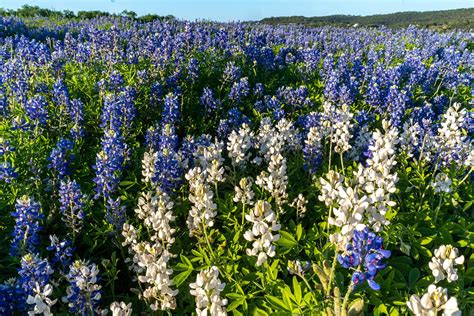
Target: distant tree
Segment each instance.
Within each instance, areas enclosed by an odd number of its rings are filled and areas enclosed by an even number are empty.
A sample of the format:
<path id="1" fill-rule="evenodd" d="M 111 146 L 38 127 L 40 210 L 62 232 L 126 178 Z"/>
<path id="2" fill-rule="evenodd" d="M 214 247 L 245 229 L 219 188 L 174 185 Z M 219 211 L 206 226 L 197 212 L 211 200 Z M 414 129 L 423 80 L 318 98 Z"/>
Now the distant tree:
<path id="1" fill-rule="evenodd" d="M 120 15 L 123 16 L 127 17 L 131 19 L 136 19 L 137 15 L 134 11 L 123 10 Z"/>
<path id="2" fill-rule="evenodd" d="M 75 13 L 73 11 L 69 10 L 64 10 L 63 13 L 64 17 L 68 18 L 72 18 L 76 17 Z"/>

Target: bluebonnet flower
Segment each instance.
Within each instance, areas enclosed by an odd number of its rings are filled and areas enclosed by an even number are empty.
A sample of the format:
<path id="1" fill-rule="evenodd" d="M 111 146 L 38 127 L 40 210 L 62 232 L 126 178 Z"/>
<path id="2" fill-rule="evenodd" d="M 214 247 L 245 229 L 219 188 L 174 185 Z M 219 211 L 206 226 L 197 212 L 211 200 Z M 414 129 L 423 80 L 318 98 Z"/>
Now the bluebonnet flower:
<path id="1" fill-rule="evenodd" d="M 74 99 L 68 103 L 67 111 L 71 120 L 73 125 L 70 130 L 71 137 L 76 140 L 80 139 L 80 138 L 84 137 L 84 129 L 83 125 L 84 119 L 84 106 L 80 99 Z"/>
<path id="2" fill-rule="evenodd" d="M 178 138 L 175 129 L 175 125 L 179 118 L 179 105 L 176 96 L 172 94 L 168 94 L 165 99 L 165 103 L 162 115 L 160 133 L 158 138 L 157 157 L 155 164 L 155 175 L 152 179 L 152 182 L 165 192 L 170 193 L 179 183 L 182 174 L 182 170 L 180 166 L 178 154 Z"/>
<path id="3" fill-rule="evenodd" d="M 195 167 L 195 154 L 198 147 L 207 147 L 211 145 L 211 139 L 210 135 L 202 135 L 198 137 L 191 137 L 189 136 L 183 139 L 179 153 L 181 164 L 185 170 L 191 169 L 191 168 Z"/>
<path id="4" fill-rule="evenodd" d="M 255 97 L 263 97 L 264 93 L 264 87 L 262 83 L 256 83 L 254 89 L 253 93 Z"/>
<path id="5" fill-rule="evenodd" d="M 102 140 L 102 150 L 96 155 L 96 162 L 93 168 L 96 172 L 96 176 L 93 180 L 96 184 L 96 193 L 94 197 L 96 199 L 102 196 L 105 200 L 114 193 L 120 181 L 120 174 L 124 167 L 124 164 L 127 156 L 128 146 L 123 140 L 123 138 L 120 134 L 113 130 L 106 130 Z"/>
<path id="6" fill-rule="evenodd" d="M 232 87 L 228 96 L 230 100 L 239 103 L 241 102 L 243 98 L 247 97 L 250 89 L 248 79 L 249 78 L 245 77 L 240 79 L 240 81 L 234 83 Z"/>
<path id="7" fill-rule="evenodd" d="M 4 181 L 7 183 L 11 183 L 13 179 L 14 179 L 18 178 L 18 174 L 12 166 L 11 163 L 6 161 L 7 162 L 0 163 L 0 181 Z"/>
<path id="8" fill-rule="evenodd" d="M 22 257 L 21 262 L 21 268 L 18 269 L 18 278 L 16 284 L 18 296 L 17 301 L 19 306 L 15 307 L 20 311 L 25 311 L 26 308 L 25 304 L 29 295 L 34 296 L 33 292 L 37 285 L 38 284 L 40 288 L 44 288 L 50 281 L 50 276 L 54 271 L 49 263 L 47 259 L 41 259 L 38 254 L 34 255 L 29 253 Z"/>
<path id="9" fill-rule="evenodd" d="M 0 284 L 0 314 L 2 315 L 9 316 L 13 315 L 14 312 L 16 308 L 17 303 L 16 301 L 18 289 L 16 288 L 15 284 L 10 284 L 6 282 L 4 284 Z"/>
<path id="10" fill-rule="evenodd" d="M 59 190 L 60 200 L 60 211 L 62 214 L 62 219 L 65 224 L 75 233 L 79 233 L 82 227 L 85 214 L 84 208 L 86 201 L 86 196 L 81 192 L 79 184 L 74 180 L 68 180 L 61 181 Z"/>
<path id="11" fill-rule="evenodd" d="M 110 75 L 108 79 L 109 79 L 109 88 L 111 91 L 114 90 L 118 91 L 123 84 L 124 84 L 124 80 L 122 75 L 121 75 L 119 71 L 115 70 L 113 70 Z"/>
<path id="12" fill-rule="evenodd" d="M 231 61 L 226 64 L 226 66 L 223 76 L 224 81 L 229 82 L 234 82 L 240 78 L 242 74 L 241 71 L 241 70 L 238 66 L 237 67 L 233 61 Z"/>
<path id="13" fill-rule="evenodd" d="M 250 124 L 250 120 L 244 115 L 242 113 L 239 109 L 234 107 L 228 111 L 226 119 L 221 119 L 217 130 L 217 134 L 223 139 L 227 139 L 228 136 L 232 130 L 237 129 L 244 123 Z"/>
<path id="14" fill-rule="evenodd" d="M 69 285 L 66 291 L 68 296 L 63 297 L 63 301 L 69 305 L 69 312 L 82 315 L 95 315 L 100 314 L 100 309 L 99 305 L 101 300 L 101 287 L 98 283 L 100 279 L 98 275 L 99 271 L 97 267 L 94 263 L 90 263 L 80 260 L 76 260 L 70 267 L 69 273 L 66 276 Z"/>
<path id="15" fill-rule="evenodd" d="M 52 99 L 55 104 L 54 105 L 67 107 L 67 106 L 69 102 L 69 94 L 67 88 L 61 78 L 60 78 L 54 83 L 52 93 Z"/>
<path id="16" fill-rule="evenodd" d="M 285 116 L 285 112 L 283 108 L 283 106 L 278 98 L 274 96 L 273 97 L 267 96 L 265 96 L 265 104 L 266 108 L 272 111 L 273 118 L 276 120 L 280 120 Z"/>
<path id="17" fill-rule="evenodd" d="M 29 119 L 34 122 L 34 125 L 46 125 L 48 118 L 47 103 L 44 97 L 39 95 L 35 95 L 35 96 L 28 100 L 24 106 L 25 112 Z"/>
<path id="18" fill-rule="evenodd" d="M 164 93 L 164 89 L 162 85 L 158 82 L 154 82 L 151 86 L 150 99 L 151 103 L 157 103 L 162 101 L 162 98 Z"/>
<path id="19" fill-rule="evenodd" d="M 2 138 L 0 138 L 0 156 L 4 156 L 6 154 L 10 152 L 12 152 L 16 151 L 16 148 L 12 146 L 11 145 L 9 140 L 5 140 Z"/>
<path id="20" fill-rule="evenodd" d="M 51 152 L 50 156 L 48 158 L 49 163 L 48 168 L 53 170 L 58 173 L 59 180 L 70 174 L 69 165 L 70 161 L 74 159 L 74 155 L 68 153 L 73 150 L 74 143 L 68 139 L 61 138 L 57 143 L 55 148 Z"/>
<path id="21" fill-rule="evenodd" d="M 127 87 L 117 95 L 108 95 L 105 97 L 103 111 L 101 117 L 101 128 L 110 129 L 118 132 L 122 131 L 123 135 L 127 135 L 136 116 L 136 110 L 134 106 L 135 91 L 131 87 Z"/>
<path id="22" fill-rule="evenodd" d="M 194 81 L 198 78 L 199 74 L 199 64 L 196 58 L 190 58 L 189 63 L 187 68 L 188 72 L 188 79 L 192 81 Z"/>
<path id="23" fill-rule="evenodd" d="M 179 104 L 177 95 L 173 94 L 174 93 L 170 93 L 166 95 L 164 102 L 164 106 L 162 116 L 162 122 L 161 120 L 162 125 L 169 124 L 175 124 L 178 122 L 179 118 Z"/>
<path id="24" fill-rule="evenodd" d="M 16 130 L 21 129 L 19 130 L 27 131 L 30 129 L 30 125 L 24 118 L 17 116 L 12 119 L 12 125 L 11 130 Z"/>
<path id="25" fill-rule="evenodd" d="M 407 93 L 404 89 L 400 90 L 397 86 L 391 86 L 388 93 L 385 103 L 387 107 L 386 111 L 390 118 L 389 120 L 390 124 L 395 126 L 400 127 L 401 122 L 406 109 L 407 98 Z"/>
<path id="26" fill-rule="evenodd" d="M 72 262 L 73 253 L 73 249 L 70 241 L 66 239 L 60 242 L 56 235 L 50 235 L 51 245 L 47 247 L 47 250 L 53 251 L 54 257 L 50 264 L 54 265 L 59 263 L 62 271 L 66 272 Z"/>
<path id="27" fill-rule="evenodd" d="M 382 262 L 384 258 L 389 258 L 392 253 L 388 250 L 383 249 L 383 238 L 378 236 L 366 227 L 361 231 L 355 230 L 353 236 L 351 243 L 347 244 L 345 253 L 342 255 L 338 255 L 337 259 L 342 266 L 347 269 L 352 268 L 356 270 L 352 276 L 352 286 L 354 287 L 367 281 L 370 287 L 375 290 L 380 290 L 380 285 L 375 282 L 374 279 L 379 270 L 386 268 L 386 264 Z"/>
<path id="28" fill-rule="evenodd" d="M 106 206 L 105 204 L 106 212 L 105 216 L 107 223 L 112 224 L 117 231 L 121 231 L 122 227 L 126 220 L 126 210 L 125 206 L 121 206 L 120 203 L 120 197 L 119 197 L 114 200 L 113 198 L 109 197 L 108 196 Z"/>
<path id="29" fill-rule="evenodd" d="M 206 87 L 206 88 L 203 89 L 203 93 L 201 97 L 200 98 L 200 103 L 203 106 L 207 114 L 214 113 L 217 111 L 220 106 L 220 102 L 219 100 L 214 98 L 212 89 Z"/>
<path id="30" fill-rule="evenodd" d="M 3 85 L 1 77 L 0 80 L 0 116 L 6 116 L 8 113 L 8 105 L 6 91 L 4 86 Z"/>
<path id="31" fill-rule="evenodd" d="M 11 246 L 10 253 L 12 256 L 16 256 L 24 252 L 36 252 L 36 247 L 39 242 L 38 232 L 42 229 L 41 222 L 45 216 L 41 212 L 40 204 L 36 202 L 31 198 L 27 196 L 23 196 L 17 200 L 16 206 L 16 211 L 11 214 L 15 219 L 15 227 L 12 233 L 13 240 Z"/>
<path id="32" fill-rule="evenodd" d="M 309 97 L 309 93 L 307 87 L 301 86 L 295 89 L 288 87 L 282 86 L 277 91 L 277 95 L 280 100 L 289 106 L 292 110 L 307 107 L 312 107 L 313 105 Z"/>

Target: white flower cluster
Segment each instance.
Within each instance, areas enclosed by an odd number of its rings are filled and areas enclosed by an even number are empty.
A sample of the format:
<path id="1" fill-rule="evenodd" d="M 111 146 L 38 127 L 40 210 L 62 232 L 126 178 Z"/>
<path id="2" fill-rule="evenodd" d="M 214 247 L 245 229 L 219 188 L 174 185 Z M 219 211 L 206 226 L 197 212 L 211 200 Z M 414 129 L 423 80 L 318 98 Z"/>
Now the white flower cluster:
<path id="1" fill-rule="evenodd" d="M 56 299 L 52 300 L 48 297 L 53 293 L 53 288 L 51 284 L 46 284 L 42 290 L 41 286 L 37 282 L 33 290 L 34 296 L 28 295 L 26 303 L 30 305 L 34 305 L 33 310 L 28 312 L 28 315 L 42 314 L 46 316 L 53 315 L 51 311 L 51 307 L 58 301 Z"/>
<path id="2" fill-rule="evenodd" d="M 293 200 L 293 202 L 289 205 L 297 210 L 298 217 L 304 217 L 306 213 L 307 209 L 306 205 L 308 202 L 301 193 Z"/>
<path id="3" fill-rule="evenodd" d="M 461 314 L 458 307 L 456 298 L 452 297 L 448 299 L 448 294 L 447 289 L 432 284 L 428 287 L 428 291 L 420 298 L 416 295 L 412 295 L 407 303 L 407 305 L 412 312 L 417 316 L 436 316 L 440 311 L 443 315 L 450 316 L 460 316 Z M 450 245 L 442 245 L 434 251 L 434 256 L 429 264 L 429 266 L 432 271 L 436 283 L 445 279 L 450 283 L 458 279 L 457 271 L 454 267 L 454 265 L 460 265 L 464 263 L 464 256 L 459 256 L 458 249 Z"/>
<path id="4" fill-rule="evenodd" d="M 235 194 L 233 200 L 235 202 L 239 202 L 245 205 L 253 205 L 254 201 L 253 200 L 255 194 L 252 189 L 252 178 L 250 177 L 243 177 L 239 182 L 239 186 L 235 186 Z"/>
<path id="5" fill-rule="evenodd" d="M 273 232 L 280 230 L 281 225 L 277 223 L 275 212 L 272 211 L 270 203 L 262 200 L 257 201 L 253 210 L 251 210 L 250 214 L 245 215 L 246 220 L 253 224 L 252 229 L 245 232 L 244 237 L 247 241 L 252 241 L 252 248 L 246 250 L 248 256 L 257 256 L 257 266 L 260 266 L 266 262 L 268 257 L 275 257 L 275 247 L 273 243 L 277 241 L 281 236 L 278 234 L 273 235 Z"/>
<path id="6" fill-rule="evenodd" d="M 185 176 L 189 184 L 189 191 L 190 191 L 188 199 L 193 204 L 189 212 L 187 220 L 187 224 L 189 231 L 189 235 L 192 236 L 201 235 L 206 227 L 212 227 L 214 224 L 214 219 L 217 214 L 216 210 L 217 206 L 213 200 L 214 194 L 207 180 L 207 173 L 202 171 L 201 167 L 195 167 L 187 172 Z"/>
<path id="7" fill-rule="evenodd" d="M 251 130 L 248 124 L 244 123 L 237 132 L 234 129 L 231 133 L 228 138 L 227 147 L 228 154 L 234 166 L 241 166 L 247 162 L 250 157 L 250 152 L 248 151 L 252 148 L 255 135 Z"/>
<path id="8" fill-rule="evenodd" d="M 437 316 L 438 312 L 442 312 L 442 316 L 460 316 L 461 314 L 458 307 L 456 298 L 452 297 L 448 299 L 447 289 L 437 287 L 433 284 L 428 287 L 428 291 L 421 298 L 416 295 L 412 295 L 407 303 L 408 308 L 417 316 Z"/>
<path id="9" fill-rule="evenodd" d="M 452 192 L 452 190 L 450 186 L 452 184 L 452 180 L 444 173 L 441 172 L 436 175 L 435 180 L 430 183 L 433 188 L 435 193 L 438 193 L 443 192 L 448 193 Z"/>
<path id="10" fill-rule="evenodd" d="M 287 161 L 283 154 L 287 151 L 293 150 L 297 148 L 297 135 L 292 123 L 284 119 L 280 120 L 274 129 L 272 126 L 269 118 L 264 118 L 261 123 L 259 131 L 257 144 L 260 156 L 253 160 L 255 163 L 259 164 L 264 160 L 268 165 L 267 170 L 262 171 L 260 175 L 258 175 L 255 183 L 262 188 L 270 193 L 275 200 L 278 206 L 280 206 L 287 202 L 288 195 L 286 190 L 288 185 L 287 166 Z"/>
<path id="11" fill-rule="evenodd" d="M 152 182 L 152 178 L 155 176 L 156 170 L 156 169 L 155 165 L 158 158 L 158 154 L 157 152 L 153 152 L 153 150 L 150 150 L 146 152 L 145 151 L 144 156 L 142 162 L 142 175 L 143 177 L 142 182 L 146 184 Z"/>
<path id="12" fill-rule="evenodd" d="M 446 279 L 450 283 L 458 279 L 457 269 L 453 265 L 462 265 L 464 262 L 464 255 L 459 256 L 458 249 L 450 245 L 442 245 L 434 251 L 434 256 L 429 264 L 430 269 L 431 269 L 436 282 Z"/>
<path id="13" fill-rule="evenodd" d="M 175 296 L 178 294 L 178 290 L 172 290 L 173 281 L 169 278 L 174 271 L 168 267 L 168 261 L 172 256 L 169 251 L 169 249 L 176 239 L 173 236 L 176 230 L 169 225 L 176 219 L 172 211 L 173 207 L 173 203 L 169 198 L 167 194 L 158 188 L 147 192 L 143 192 L 138 202 L 138 206 L 135 211 L 138 217 L 142 220 L 150 235 L 150 241 L 138 241 L 138 233 L 135 228 L 127 223 L 123 225 L 122 235 L 126 238 L 122 246 L 129 246 L 129 252 L 134 256 L 130 264 L 131 268 L 138 276 L 139 282 L 147 285 L 140 297 L 149 302 L 151 310 L 165 310 L 174 309 L 176 306 Z"/>
<path id="14" fill-rule="evenodd" d="M 373 142 L 369 147 L 372 157 L 367 160 L 367 167 L 359 165 L 356 177 L 356 184 L 363 194 L 367 195 L 367 200 L 368 206 L 365 213 L 368 221 L 373 230 L 377 232 L 381 230 L 383 226 L 389 225 L 389 221 L 385 217 L 389 206 L 392 207 L 397 203 L 391 200 L 391 194 L 396 191 L 396 184 L 398 181 L 398 177 L 396 173 L 392 173 L 392 169 L 396 164 L 396 145 L 398 142 L 398 130 L 394 127 L 390 127 L 387 121 L 382 122 L 385 133 L 377 131 L 373 133 Z"/>
<path id="15" fill-rule="evenodd" d="M 336 107 L 332 103 L 325 101 L 323 104 L 323 109 L 322 130 L 321 135 L 326 138 L 328 135 L 335 152 L 339 153 L 343 153 L 351 149 L 350 140 L 352 136 L 350 132 L 353 126 L 352 120 L 353 116 L 348 105 L 344 104 Z"/>
<path id="16" fill-rule="evenodd" d="M 114 302 L 110 304 L 110 309 L 112 313 L 112 316 L 131 316 L 132 314 L 133 309 L 132 308 L 132 303 L 127 304 L 124 302 Z"/>
<path id="17" fill-rule="evenodd" d="M 467 109 L 460 109 L 461 105 L 458 103 L 454 103 L 443 116 L 443 120 L 439 129 L 434 146 L 436 151 L 442 154 L 442 165 L 448 165 L 455 160 L 466 166 L 472 166 L 474 162 L 472 159 L 474 149 L 472 143 L 466 135 L 465 135 L 463 130 L 466 123 Z"/>
<path id="18" fill-rule="evenodd" d="M 198 147 L 195 153 L 195 157 L 203 171 L 203 175 L 205 175 L 206 181 L 210 183 L 215 185 L 219 182 L 223 182 L 225 180 L 224 175 L 224 170 L 223 166 L 224 158 L 222 157 L 222 153 L 224 145 L 222 142 L 217 142 L 217 141 L 207 146 L 198 146 Z"/>
<path id="19" fill-rule="evenodd" d="M 217 267 L 213 266 L 211 268 L 201 271 L 197 276 L 196 282 L 190 284 L 190 294 L 195 296 L 196 308 L 196 314 L 199 316 L 205 316 L 209 315 L 216 316 L 223 316 L 228 315 L 225 306 L 227 303 L 227 299 L 221 299 L 220 294 L 224 289 L 226 284 L 221 282 L 219 279 L 219 271 Z"/>
<path id="20" fill-rule="evenodd" d="M 140 295 L 140 299 L 143 299 L 149 303 L 152 310 L 168 310 L 176 308 L 176 301 L 175 297 L 178 293 L 178 290 L 172 290 L 173 282 L 170 278 L 174 271 L 168 267 L 168 262 L 172 255 L 169 251 L 170 247 L 175 241 L 174 234 L 176 229 L 172 228 L 171 224 L 175 219 L 173 212 L 173 203 L 166 192 L 161 191 L 158 187 L 152 185 L 153 188 L 142 193 L 138 200 L 138 204 L 135 212 L 147 230 L 149 235 L 150 240 L 139 241 L 139 233 L 132 224 L 124 223 L 122 230 L 122 235 L 125 239 L 122 245 L 127 246 L 132 258 L 127 260 L 131 270 L 135 272 L 140 283 L 144 283 L 146 287 Z M 145 176 L 146 170 L 150 170 L 150 164 L 154 165 L 151 152 L 149 155 L 145 154 L 142 167 L 145 183 L 150 182 L 150 177 Z M 125 305 L 126 309 L 122 308 L 122 313 L 131 313 L 131 309 Z M 117 304 L 113 306 L 119 313 L 122 304 Z"/>
<path id="21" fill-rule="evenodd" d="M 350 131 L 353 125 L 351 122 L 353 115 L 350 111 L 350 108 L 345 104 L 341 105 L 343 106 L 337 107 L 332 120 L 330 136 L 331 136 L 331 141 L 334 147 L 335 152 L 339 153 L 343 153 L 351 149 L 351 145 L 349 143 L 352 135 Z"/>
<path id="22" fill-rule="evenodd" d="M 328 219 L 328 224 L 333 226 L 340 227 L 340 232 L 333 234 L 330 238 L 332 242 L 341 247 L 349 241 L 354 229 L 363 230 L 367 224 L 375 231 L 380 231 L 384 225 L 388 225 L 389 221 L 385 217 L 388 207 L 396 205 L 391 199 L 391 194 L 396 191 L 397 175 L 390 172 L 395 164 L 395 146 L 398 134 L 395 128 L 389 128 L 388 124 L 384 121 L 385 134 L 375 131 L 372 139 L 373 143 L 368 147 L 373 156 L 367 160 L 366 168 L 360 164 L 353 180 L 348 179 L 336 172 L 331 170 L 327 173 L 325 178 L 320 178 L 321 192 L 318 198 L 323 202 L 333 210 Z"/>

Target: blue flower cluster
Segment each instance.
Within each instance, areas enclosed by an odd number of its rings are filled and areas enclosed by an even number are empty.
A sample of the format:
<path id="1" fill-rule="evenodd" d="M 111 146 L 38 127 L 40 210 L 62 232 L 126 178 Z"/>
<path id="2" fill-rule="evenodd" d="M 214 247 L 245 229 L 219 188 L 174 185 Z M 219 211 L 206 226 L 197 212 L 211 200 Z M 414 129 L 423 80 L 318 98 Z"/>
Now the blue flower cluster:
<path id="1" fill-rule="evenodd" d="M 165 97 L 163 113 L 162 114 L 160 134 L 158 136 L 157 150 L 158 156 L 155 165 L 156 174 L 152 179 L 153 183 L 158 186 L 162 190 L 169 193 L 178 186 L 182 173 L 182 169 L 179 162 L 179 158 L 177 153 L 179 144 L 175 129 L 175 125 L 177 124 L 179 117 L 179 103 L 175 94 L 170 93 Z"/>
<path id="2" fill-rule="evenodd" d="M 99 281 L 97 266 L 93 263 L 83 262 L 85 261 L 76 260 L 70 267 L 69 273 L 65 276 L 69 283 L 67 290 L 67 296 L 62 299 L 68 303 L 70 313 L 78 314 L 86 316 L 87 315 L 97 315 L 99 311 L 99 306 L 101 299 L 101 287 L 97 284 Z"/>
<path id="3" fill-rule="evenodd" d="M 220 100 L 215 98 L 214 97 L 212 89 L 206 87 L 203 90 L 202 96 L 200 98 L 200 102 L 203 107 L 204 107 L 205 111 L 207 114 L 216 113 L 220 106 Z"/>
<path id="4" fill-rule="evenodd" d="M 73 150 L 74 144 L 70 139 L 61 138 L 57 143 L 55 148 L 51 152 L 50 156 L 48 158 L 49 163 L 48 168 L 53 170 L 58 173 L 58 178 L 62 179 L 67 176 L 70 175 L 69 164 L 71 160 L 74 160 L 74 155 L 68 153 Z"/>
<path id="5" fill-rule="evenodd" d="M 21 262 L 21 267 L 18 271 L 18 278 L 16 284 L 17 299 L 18 305 L 16 308 L 20 311 L 24 310 L 27 297 L 30 295 L 34 296 L 33 291 L 38 283 L 41 289 L 50 282 L 50 276 L 54 271 L 49 263 L 47 259 L 43 259 L 38 255 L 34 255 L 30 253 L 22 257 Z"/>
<path id="6" fill-rule="evenodd" d="M 51 245 L 47 247 L 47 250 L 53 251 L 54 257 L 51 262 L 52 265 L 59 263 L 61 270 L 65 273 L 71 264 L 74 250 L 71 246 L 71 241 L 67 240 L 60 241 L 56 235 L 50 235 Z"/>
<path id="7" fill-rule="evenodd" d="M 47 103 L 44 97 L 40 95 L 36 95 L 28 100 L 25 105 L 24 109 L 25 113 L 28 117 L 33 122 L 35 126 L 42 125 L 46 125 L 48 118 Z"/>
<path id="8" fill-rule="evenodd" d="M 86 200 L 86 196 L 81 192 L 79 184 L 74 180 L 70 180 L 68 179 L 64 181 L 61 181 L 59 190 L 60 200 L 59 198 L 60 206 L 60 211 L 62 214 L 62 219 L 69 228 L 72 229 L 73 233 L 79 233 L 83 224 L 83 220 L 85 216 L 85 212 L 84 209 Z"/>
<path id="9" fill-rule="evenodd" d="M 352 242 L 347 245 L 345 253 L 342 255 L 338 255 L 337 259 L 342 266 L 347 269 L 352 268 L 356 270 L 352 276 L 352 286 L 354 287 L 367 281 L 370 287 L 375 290 L 379 290 L 380 286 L 374 279 L 379 270 L 386 268 L 386 264 L 382 262 L 385 259 L 390 257 L 391 251 L 383 249 L 383 238 L 378 236 L 366 227 L 361 231 L 354 230 Z"/>
<path id="10" fill-rule="evenodd" d="M 42 214 L 40 204 L 36 202 L 31 198 L 27 196 L 23 196 L 17 200 L 16 206 L 16 211 L 10 214 L 15 218 L 15 227 L 12 233 L 13 238 L 10 250 L 10 254 L 13 256 L 17 256 L 28 251 L 34 253 L 38 250 L 36 248 L 39 242 L 38 232 L 42 229 L 41 223 L 44 217 L 44 214 Z"/>
<path id="11" fill-rule="evenodd" d="M 221 139 L 226 139 L 233 129 L 237 129 L 244 123 L 250 124 L 249 118 L 242 113 L 238 108 L 234 107 L 228 111 L 227 116 L 226 114 L 227 119 L 221 119 L 217 129 L 217 135 L 219 135 Z"/>

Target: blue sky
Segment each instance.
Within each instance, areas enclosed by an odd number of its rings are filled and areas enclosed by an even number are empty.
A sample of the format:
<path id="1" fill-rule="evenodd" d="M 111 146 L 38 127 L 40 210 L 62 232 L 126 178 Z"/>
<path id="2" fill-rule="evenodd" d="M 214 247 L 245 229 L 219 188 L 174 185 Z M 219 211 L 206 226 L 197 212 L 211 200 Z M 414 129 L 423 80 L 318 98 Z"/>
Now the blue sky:
<path id="1" fill-rule="evenodd" d="M 125 9 L 134 11 L 140 15 L 148 13 L 155 13 L 161 15 L 171 14 L 179 18 L 194 20 L 202 18 L 221 21 L 238 20 L 257 20 L 265 17 L 294 15 L 315 16 L 338 14 L 366 15 L 404 11 L 424 11 L 474 7 L 474 0 L 28 0 L 0 0 L 0 7 L 14 9 L 26 4 L 35 5 L 46 8 L 60 10 L 68 9 L 73 11 L 84 10 L 98 10 L 119 13 Z"/>

